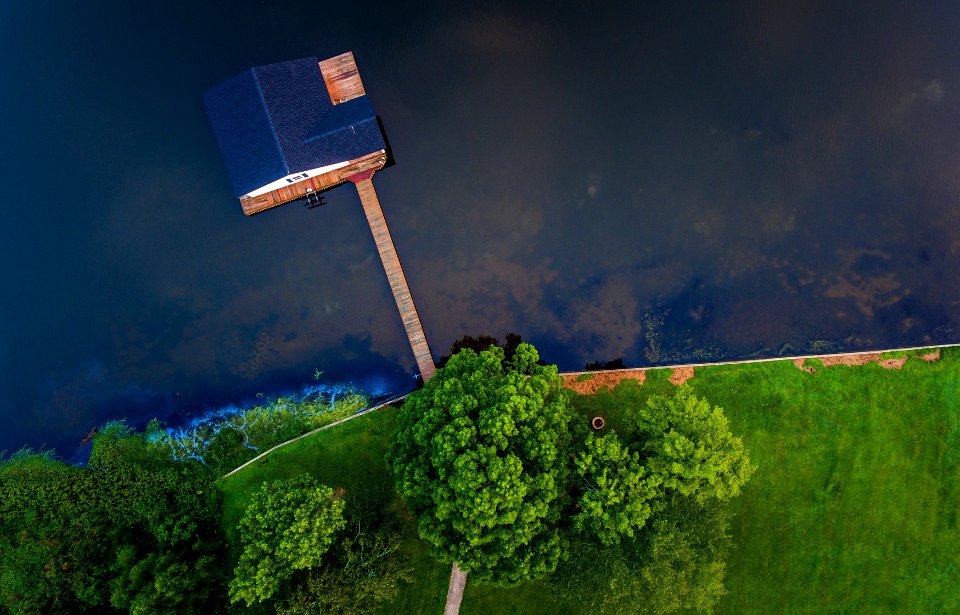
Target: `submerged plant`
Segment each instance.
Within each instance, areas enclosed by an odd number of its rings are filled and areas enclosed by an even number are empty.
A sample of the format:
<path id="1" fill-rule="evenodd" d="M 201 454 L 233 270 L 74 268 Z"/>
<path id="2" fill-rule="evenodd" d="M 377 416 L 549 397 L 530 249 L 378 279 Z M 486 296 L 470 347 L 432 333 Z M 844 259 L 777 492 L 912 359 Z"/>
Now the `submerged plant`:
<path id="1" fill-rule="evenodd" d="M 246 408 L 229 406 L 208 412 L 179 427 L 164 427 L 156 418 L 148 423 L 146 435 L 149 446 L 163 451 L 175 460 L 193 459 L 205 464 L 209 463 L 212 448 L 219 439 L 236 443 L 231 447 L 243 449 L 226 454 L 218 450 L 217 461 L 227 458 L 235 461 L 238 457 L 248 457 L 287 438 L 292 437 L 321 425 L 336 417 L 349 415 L 367 407 L 369 398 L 348 384 L 310 384 L 294 395 L 278 397 L 275 401 Z"/>

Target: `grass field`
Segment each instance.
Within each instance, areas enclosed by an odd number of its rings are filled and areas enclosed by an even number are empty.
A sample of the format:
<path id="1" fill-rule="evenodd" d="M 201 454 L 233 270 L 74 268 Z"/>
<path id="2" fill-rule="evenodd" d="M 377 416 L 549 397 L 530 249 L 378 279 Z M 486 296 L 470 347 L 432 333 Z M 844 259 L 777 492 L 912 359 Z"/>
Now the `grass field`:
<path id="1" fill-rule="evenodd" d="M 886 370 L 876 365 L 820 367 L 813 373 L 802 372 L 789 361 L 699 368 L 690 382 L 697 394 L 724 408 L 735 433 L 742 436 L 758 469 L 733 507 L 736 513 L 732 529 L 736 546 L 728 562 L 727 596 L 716 609 L 722 613 L 960 613 L 960 532 L 957 527 L 960 486 L 960 349 L 945 349 L 940 362 L 928 364 L 912 358 L 901 370 Z M 226 527 L 230 533 L 258 483 L 310 471 L 327 484 L 347 487 L 348 497 L 403 515 L 382 459 L 397 410 L 387 409 L 305 439 L 223 481 Z M 541 584 L 529 584 L 507 590 L 468 583 L 462 608 L 463 613 L 579 613 L 577 605 L 560 604 Z M 417 581 L 382 612 L 436 613 L 441 612 L 449 567 L 435 563 L 417 538 L 410 519 L 406 549 L 417 564 Z M 668 370 L 652 370 L 643 386 L 628 381 L 611 390 L 574 398 L 574 407 L 585 416 L 604 415 L 609 428 L 623 430 L 623 415 L 652 394 L 672 391 Z"/>

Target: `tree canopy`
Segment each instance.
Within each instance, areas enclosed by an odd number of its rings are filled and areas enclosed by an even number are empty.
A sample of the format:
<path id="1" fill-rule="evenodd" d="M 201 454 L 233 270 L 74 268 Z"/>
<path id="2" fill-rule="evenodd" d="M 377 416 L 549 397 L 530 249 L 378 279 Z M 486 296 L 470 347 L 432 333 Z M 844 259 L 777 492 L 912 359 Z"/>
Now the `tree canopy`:
<path id="1" fill-rule="evenodd" d="M 109 612 L 114 609 L 136 613 L 177 613 L 215 610 L 225 599 L 225 557 L 223 539 L 219 526 L 220 500 L 209 472 L 197 464 L 176 462 L 150 453 L 143 439 L 121 423 L 110 423 L 96 435 L 88 468 L 77 468 L 54 460 L 51 455 L 23 451 L 0 463 L 0 596 L 11 613 L 59 612 Z"/>
<path id="2" fill-rule="evenodd" d="M 593 533 L 604 544 L 618 543 L 622 536 L 633 537 L 636 530 L 642 528 L 651 514 L 661 507 L 660 502 L 662 477 L 652 474 L 640 464 L 639 453 L 630 451 L 613 433 L 598 437 L 591 433 L 587 437 L 582 448 L 574 461 L 576 477 L 582 492 L 573 520 L 576 530 Z"/>
<path id="3" fill-rule="evenodd" d="M 402 408 L 387 458 L 397 488 L 418 520 L 419 533 L 440 560 L 450 562 L 479 579 L 505 585 L 543 577 L 553 572 L 568 553 L 567 542 L 577 544 L 577 551 L 606 562 L 604 576 L 592 590 L 608 598 L 586 600 L 601 611 L 617 612 L 622 604 L 640 601 L 649 612 L 669 612 L 688 607 L 708 610 L 723 592 L 723 563 L 729 543 L 724 502 L 737 495 L 754 470 L 741 439 L 733 435 L 722 409 L 696 397 L 688 385 L 680 386 L 672 396 L 654 395 L 637 407 L 623 409 L 625 432 L 591 433 L 583 416 L 575 418 L 555 366 L 542 365 L 534 347 L 519 343 L 511 360 L 495 344 L 479 352 L 469 346 L 492 339 L 468 340 L 421 390 L 410 395 Z M 576 579 L 576 570 L 566 565 L 558 575 Z"/>
<path id="4" fill-rule="evenodd" d="M 640 450 L 650 471 L 661 478 L 664 488 L 696 499 L 701 504 L 712 498 L 727 500 L 739 494 L 740 490 L 755 470 L 741 439 L 732 434 L 722 408 L 712 406 L 706 400 L 695 397 L 689 385 L 681 385 L 672 397 L 659 395 L 651 397 L 645 406 L 635 409 L 631 416 L 636 430 L 636 439 L 640 444 Z"/>
<path id="5" fill-rule="evenodd" d="M 534 347 L 518 342 L 510 356 L 500 347 L 461 350 L 401 407 L 386 459 L 395 484 L 417 519 L 418 531 L 437 557 L 482 580 L 505 586 L 550 575 L 553 587 L 597 612 L 670 612 L 685 608 L 709 610 L 723 593 L 724 560 L 730 547 L 726 502 L 737 495 L 754 470 L 741 439 L 733 435 L 722 410 L 695 396 L 688 385 L 621 410 L 617 431 L 591 432 L 579 398 L 563 388 L 555 366 L 543 365 Z M 122 423 L 111 423 L 97 433 L 87 468 L 67 466 L 47 455 L 23 451 L 0 462 L 0 599 L 9 612 L 120 612 L 147 613 L 216 612 L 229 609 L 227 599 L 252 605 L 273 598 L 278 612 L 368 612 L 394 597 L 413 572 L 404 557 L 401 525 L 361 495 L 347 508 L 342 492 L 320 484 L 308 475 L 266 483 L 254 494 L 238 527 L 242 552 L 231 583 L 227 584 L 220 500 L 211 469 L 194 460 L 177 461 Z"/>
<path id="6" fill-rule="evenodd" d="M 466 335 L 454 342 L 448 355 L 444 355 L 439 358 L 436 364 L 438 368 L 444 367 L 451 357 L 455 355 L 464 349 L 468 348 L 477 353 L 487 350 L 491 346 L 498 346 L 502 348 L 504 352 L 504 359 L 509 362 L 513 359 L 517 348 L 522 342 L 521 336 L 515 333 L 509 333 L 505 336 L 505 340 L 502 345 L 497 338 L 487 335 L 480 335 L 476 337 Z"/>
<path id="7" fill-rule="evenodd" d="M 307 473 L 296 478 L 265 483 L 255 494 L 239 524 L 240 535 L 243 551 L 229 587 L 231 602 L 244 601 L 248 606 L 272 597 L 286 580 L 296 571 L 312 568 L 320 564 L 339 531 L 346 527 L 343 515 L 345 504 L 341 498 L 335 496 L 332 488 L 320 484 Z"/>
<path id="8" fill-rule="evenodd" d="M 576 556 L 561 568 L 551 583 L 562 593 L 600 613 L 670 613 L 687 607 L 707 612 L 725 592 L 723 585 L 726 555 L 730 548 L 728 500 L 736 496 L 755 469 L 740 438 L 733 435 L 722 409 L 696 397 L 688 385 L 681 385 L 672 396 L 652 395 L 643 406 L 629 408 L 625 414 L 628 428 L 622 437 L 613 432 L 600 436 L 589 434 L 582 442 L 574 460 L 576 511 L 572 519 L 578 532 Z"/>
<path id="9" fill-rule="evenodd" d="M 605 614 L 663 614 L 688 608 L 707 613 L 726 592 L 723 585 L 726 558 L 732 545 L 729 533 L 729 514 L 724 503 L 716 500 L 701 505 L 691 498 L 677 496 L 664 503 L 663 509 L 631 537 L 622 539 L 618 544 L 604 545 L 584 534 L 575 539 L 571 558 L 562 563 L 550 580 L 550 587 L 568 601 L 579 604 L 592 613 Z"/>
<path id="10" fill-rule="evenodd" d="M 399 529 L 388 524 L 372 527 L 359 519 L 348 526 L 340 543 L 329 550 L 320 566 L 308 571 L 292 591 L 290 598 L 276 603 L 277 615 L 299 615 L 333 613 L 344 615 L 359 615 L 376 611 L 378 606 L 399 594 L 401 584 L 413 582 L 413 566 L 402 550 L 402 536 Z"/>
<path id="11" fill-rule="evenodd" d="M 519 344 L 512 361 L 505 361 L 503 349 L 493 346 L 480 353 L 467 348 L 455 355 L 420 390 L 410 395 L 402 408 L 387 459 L 399 490 L 418 519 L 419 533 L 441 561 L 456 561 L 461 569 L 478 578 L 507 585 L 553 572 L 563 552 L 563 539 L 558 525 L 565 502 L 564 488 L 568 479 L 571 414 L 555 366 L 538 366 L 539 355 L 530 344 Z"/>

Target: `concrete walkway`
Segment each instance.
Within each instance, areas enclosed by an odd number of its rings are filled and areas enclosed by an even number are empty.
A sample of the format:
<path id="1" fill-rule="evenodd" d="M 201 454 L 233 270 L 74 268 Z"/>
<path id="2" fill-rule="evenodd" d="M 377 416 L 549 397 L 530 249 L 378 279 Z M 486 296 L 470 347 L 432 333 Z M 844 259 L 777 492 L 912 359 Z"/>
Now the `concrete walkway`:
<path id="1" fill-rule="evenodd" d="M 444 615 L 456 615 L 459 611 L 467 578 L 467 573 L 460 570 L 456 562 L 453 562 L 451 569 L 451 575 L 449 583 L 447 597 L 444 610 Z"/>

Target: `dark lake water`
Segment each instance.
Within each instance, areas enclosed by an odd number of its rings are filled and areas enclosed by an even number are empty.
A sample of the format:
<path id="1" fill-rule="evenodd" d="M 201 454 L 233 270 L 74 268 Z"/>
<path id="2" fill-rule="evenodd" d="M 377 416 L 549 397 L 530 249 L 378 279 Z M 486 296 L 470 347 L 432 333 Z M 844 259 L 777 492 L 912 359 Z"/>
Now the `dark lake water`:
<path id="1" fill-rule="evenodd" d="M 443 354 L 460 335 L 519 333 L 564 370 L 622 356 L 628 365 L 960 342 L 960 5 L 953 3 L 732 2 L 728 3 L 428 3 L 375 5 L 319 2 L 93 2 L 0 2 L 0 169 L 3 191 L 0 327 L 0 448 L 47 445 L 69 458 L 88 429 L 108 418 L 179 420 L 208 408 L 307 383 L 318 368 L 331 380 L 381 377 L 398 390 L 412 386 L 413 360 L 355 191 L 345 186 L 331 193 L 324 208 L 308 210 L 296 203 L 247 219 L 234 198 L 200 99 L 204 90 L 252 65 L 353 50 L 371 100 L 384 123 L 396 163 L 374 180 L 434 353 Z"/>

